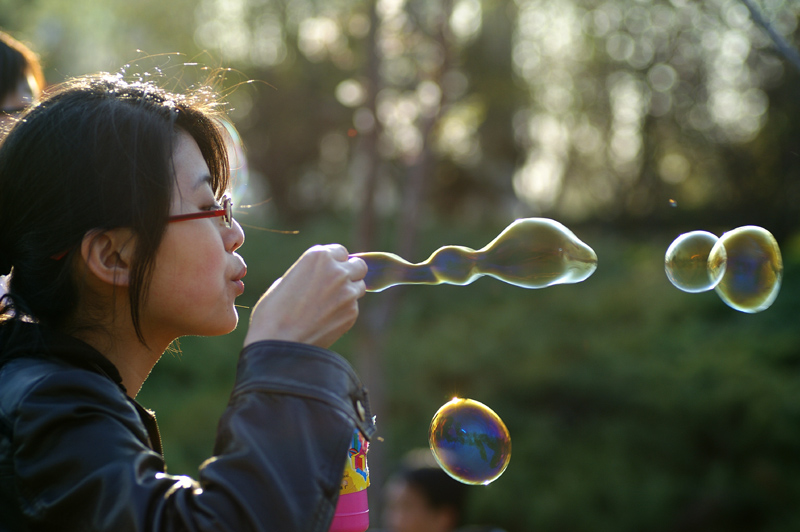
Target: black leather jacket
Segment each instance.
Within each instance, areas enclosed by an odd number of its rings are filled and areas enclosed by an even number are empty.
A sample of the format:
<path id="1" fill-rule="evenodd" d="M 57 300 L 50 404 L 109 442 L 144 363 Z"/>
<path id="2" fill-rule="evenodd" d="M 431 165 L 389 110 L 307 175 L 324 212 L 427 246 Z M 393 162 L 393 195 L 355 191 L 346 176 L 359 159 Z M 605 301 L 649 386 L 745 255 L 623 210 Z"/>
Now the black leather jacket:
<path id="1" fill-rule="evenodd" d="M 12 343 L 5 334 L 0 349 L 0 459 L 0 531 L 232 531 L 327 531 L 332 519 L 349 446 L 356 427 L 368 438 L 375 432 L 365 390 L 347 361 L 331 351 L 291 342 L 268 341 L 249 345 L 240 355 L 234 389 L 219 425 L 213 457 L 201 466 L 197 479 L 166 474 L 155 417 L 126 395 L 116 368 L 96 350 L 73 338 L 53 333 L 39 333 L 35 325 L 22 324 Z"/>

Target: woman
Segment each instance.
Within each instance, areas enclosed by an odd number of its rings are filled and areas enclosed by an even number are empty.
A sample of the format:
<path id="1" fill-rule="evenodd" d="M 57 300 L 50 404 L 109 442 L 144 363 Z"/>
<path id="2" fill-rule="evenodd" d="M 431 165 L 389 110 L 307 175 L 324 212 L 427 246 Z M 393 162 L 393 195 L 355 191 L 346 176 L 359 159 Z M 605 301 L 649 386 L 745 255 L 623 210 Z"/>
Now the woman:
<path id="1" fill-rule="evenodd" d="M 149 372 L 172 341 L 183 335 L 221 335 L 234 329 L 238 319 L 234 302 L 244 289 L 245 264 L 236 252 L 245 239 L 226 195 L 229 174 L 224 133 L 211 112 L 208 91 L 199 91 L 197 97 L 172 95 L 152 86 L 109 76 L 75 79 L 47 96 L 18 122 L 0 147 L 0 273 L 12 273 L 8 294 L 0 302 L 0 530 L 53 530 L 166 531 L 179 530 L 326 531 L 331 520 L 353 430 L 370 437 L 374 431 L 365 391 L 345 359 L 326 349 L 355 323 L 367 266 L 339 245 L 317 246 L 307 251 L 253 308 L 229 404 L 219 424 L 213 458 L 202 466 L 197 480 L 166 475 L 155 418 L 133 400 Z"/>

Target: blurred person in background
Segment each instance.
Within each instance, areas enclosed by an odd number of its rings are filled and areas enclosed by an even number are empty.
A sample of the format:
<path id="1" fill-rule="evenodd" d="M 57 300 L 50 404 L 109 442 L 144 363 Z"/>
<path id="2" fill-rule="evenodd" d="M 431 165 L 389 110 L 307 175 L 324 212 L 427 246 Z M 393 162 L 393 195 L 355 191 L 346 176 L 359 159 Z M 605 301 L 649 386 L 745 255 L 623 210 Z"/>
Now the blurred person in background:
<path id="1" fill-rule="evenodd" d="M 38 57 L 32 50 L 0 29 L 0 140 L 13 124 L 15 117 L 33 103 L 39 96 L 44 86 L 44 75 Z M 0 298 L 6 293 L 8 280 L 6 276 L 0 274 Z"/>
<path id="2" fill-rule="evenodd" d="M 454 532 L 461 523 L 465 508 L 468 487 L 452 478 L 437 465 L 428 449 L 413 450 L 406 455 L 399 470 L 388 480 L 385 490 L 386 501 L 383 519 L 386 532 Z"/>
<path id="3" fill-rule="evenodd" d="M 23 111 L 37 99 L 44 87 L 44 78 L 42 69 L 37 55 L 29 48 L 3 31 L 0 31 L 0 131 L 5 132 L 13 123 L 13 118 Z"/>
<path id="4" fill-rule="evenodd" d="M 383 518 L 384 532 L 505 532 L 499 528 L 491 526 L 465 526 L 464 522 L 470 487 L 450 477 L 436 462 L 430 450 L 426 448 L 412 450 L 406 454 L 398 471 L 388 479 L 385 489 L 385 506 Z"/>

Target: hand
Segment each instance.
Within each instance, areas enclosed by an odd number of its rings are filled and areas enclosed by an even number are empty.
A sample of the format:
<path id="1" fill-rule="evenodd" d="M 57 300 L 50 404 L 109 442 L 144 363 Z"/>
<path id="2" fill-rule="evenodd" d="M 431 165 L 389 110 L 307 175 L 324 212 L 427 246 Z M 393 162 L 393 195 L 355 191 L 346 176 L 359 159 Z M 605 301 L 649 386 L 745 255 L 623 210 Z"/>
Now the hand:
<path id="1" fill-rule="evenodd" d="M 284 340 L 305 343 L 327 348 L 331 345 L 353 326 L 358 316 L 358 301 L 366 292 L 364 278 L 367 272 L 366 262 L 356 257 L 349 257 L 347 249 L 339 244 L 314 246 L 305 252 L 282 277 L 275 282 L 260 299 L 253 309 L 249 329 L 244 342 L 245 346 L 260 340 Z"/>

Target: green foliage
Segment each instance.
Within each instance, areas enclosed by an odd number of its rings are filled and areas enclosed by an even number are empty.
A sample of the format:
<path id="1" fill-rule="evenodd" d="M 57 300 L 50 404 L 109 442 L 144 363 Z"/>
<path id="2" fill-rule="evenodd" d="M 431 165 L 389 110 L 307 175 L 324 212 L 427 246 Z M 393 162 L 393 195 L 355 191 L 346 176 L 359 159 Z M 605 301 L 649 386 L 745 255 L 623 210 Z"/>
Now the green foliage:
<path id="1" fill-rule="evenodd" d="M 514 447 L 509 468 L 491 487 L 474 489 L 474 518 L 500 524 L 512 530 L 784 530 L 796 520 L 793 502 L 798 494 L 796 446 L 799 442 L 800 386 L 796 331 L 797 281 L 792 279 L 797 263 L 788 264 L 786 283 L 776 304 L 763 314 L 745 315 L 728 308 L 712 293 L 688 295 L 674 289 L 664 276 L 662 257 L 670 238 L 628 243 L 598 233 L 585 239 L 594 245 L 600 259 L 597 273 L 583 284 L 528 292 L 481 279 L 469 288 L 409 289 L 405 309 L 395 324 L 388 376 L 392 375 L 389 438 L 404 442 L 396 448 L 425 445 L 426 426 L 436 409 L 455 393 L 489 404 L 507 422 Z"/>

